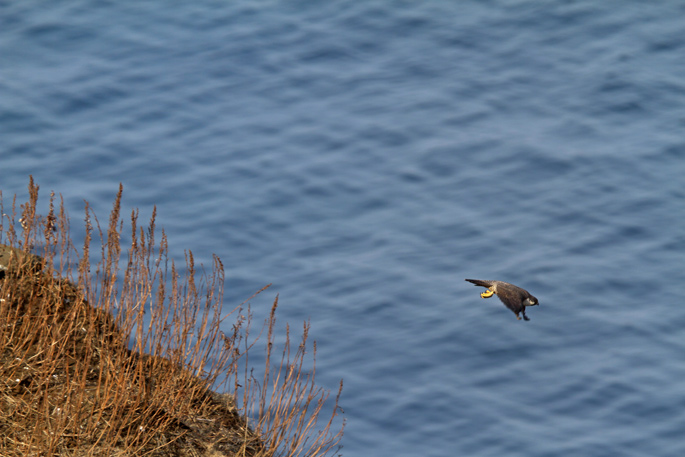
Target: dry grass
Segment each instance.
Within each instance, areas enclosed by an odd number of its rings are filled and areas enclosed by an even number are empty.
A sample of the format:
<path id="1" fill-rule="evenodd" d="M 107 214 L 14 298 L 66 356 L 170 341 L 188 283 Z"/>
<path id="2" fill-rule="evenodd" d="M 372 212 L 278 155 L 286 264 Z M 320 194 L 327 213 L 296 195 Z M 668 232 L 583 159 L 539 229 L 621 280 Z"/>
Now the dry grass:
<path id="1" fill-rule="evenodd" d="M 9 214 L 5 214 L 0 193 L 0 242 L 8 246 L 0 246 L 0 455 L 5 456 L 324 456 L 337 452 L 344 424 L 337 418 L 340 390 L 334 399 L 315 384 L 314 342 L 311 363 L 307 357 L 309 324 L 305 324 L 298 346 L 292 353 L 289 334 L 274 366 L 274 336 L 277 296 L 264 328 L 266 363 L 261 371 L 250 366 L 248 354 L 263 343 L 249 337 L 252 320 L 250 310 L 239 306 L 230 313 L 222 313 L 224 276 L 221 261 L 216 256 L 210 273 L 196 271 L 191 251 L 187 253 L 183 274 L 169 258 L 165 233 L 155 240 L 155 211 L 146 227 L 138 227 L 138 212 L 131 212 L 130 243 L 122 253 L 121 241 L 124 225 L 120 216 L 121 186 L 118 192 L 105 233 L 86 203 L 86 234 L 83 246 L 75 249 L 69 235 L 69 223 L 62 201 L 50 195 L 48 215 L 42 217 L 37 214 L 38 188 L 31 178 L 28 202 L 22 204 L 18 215 L 15 196 Z M 228 335 L 222 331 L 231 315 L 234 322 Z M 313 367 L 309 372 L 303 367 L 310 362 Z M 331 414 L 322 424 L 323 414 Z"/>

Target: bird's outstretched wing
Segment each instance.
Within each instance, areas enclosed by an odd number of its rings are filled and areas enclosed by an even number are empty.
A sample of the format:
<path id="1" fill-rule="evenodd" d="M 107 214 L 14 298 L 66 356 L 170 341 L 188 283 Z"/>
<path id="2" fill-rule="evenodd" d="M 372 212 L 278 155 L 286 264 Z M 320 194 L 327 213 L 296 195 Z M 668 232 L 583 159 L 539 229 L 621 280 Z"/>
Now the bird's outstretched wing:
<path id="1" fill-rule="evenodd" d="M 522 294 L 519 292 L 519 288 L 515 286 L 511 287 L 498 287 L 498 291 L 497 295 L 504 305 L 515 313 L 518 313 L 524 310 L 525 308 L 522 302 L 523 300 Z"/>

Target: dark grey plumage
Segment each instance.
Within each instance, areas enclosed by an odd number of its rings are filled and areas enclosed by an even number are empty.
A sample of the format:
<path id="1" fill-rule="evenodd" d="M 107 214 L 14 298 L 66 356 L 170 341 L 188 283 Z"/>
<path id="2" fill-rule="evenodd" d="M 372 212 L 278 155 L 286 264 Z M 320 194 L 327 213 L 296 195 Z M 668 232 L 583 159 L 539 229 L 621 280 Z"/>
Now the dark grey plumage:
<path id="1" fill-rule="evenodd" d="M 530 320 L 525 313 L 525 306 L 534 306 L 539 304 L 538 300 L 526 290 L 512 284 L 500 281 L 490 280 L 486 280 L 464 279 L 472 283 L 477 286 L 487 287 L 487 292 L 480 293 L 482 298 L 488 298 L 494 294 L 497 295 L 507 308 L 514 312 L 518 320 L 522 319 L 518 314 L 522 314 L 524 320 Z"/>

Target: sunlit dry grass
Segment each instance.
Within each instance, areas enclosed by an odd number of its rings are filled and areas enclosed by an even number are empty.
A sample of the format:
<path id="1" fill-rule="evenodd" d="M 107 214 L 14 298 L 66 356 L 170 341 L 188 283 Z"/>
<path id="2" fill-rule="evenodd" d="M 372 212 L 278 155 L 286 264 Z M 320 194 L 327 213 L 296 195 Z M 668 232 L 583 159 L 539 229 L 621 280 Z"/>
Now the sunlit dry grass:
<path id="1" fill-rule="evenodd" d="M 252 318 L 249 308 L 240 305 L 227 314 L 223 312 L 223 266 L 216 256 L 209 272 L 197 268 L 189 250 L 182 270 L 170 259 L 164 231 L 156 240 L 155 211 L 148 225 L 141 228 L 137 211 L 131 212 L 127 245 L 122 247 L 121 186 L 104 231 L 86 203 L 85 215 L 86 236 L 83 245 L 75 248 L 69 235 L 69 221 L 62 201 L 51 194 L 47 216 L 37 215 L 38 187 L 30 180 L 28 202 L 17 206 L 16 197 L 0 221 L 0 243 L 7 245 L 0 255 L 0 313 L 0 455 L 7 456 L 323 456 L 338 452 L 343 424 L 338 417 L 341 386 L 335 398 L 315 384 L 315 343 L 309 344 L 309 324 L 305 324 L 296 348 L 287 334 L 282 349 L 274 346 L 277 297 L 263 329 L 265 339 L 251 338 Z M 264 349 L 267 359 L 261 370 L 250 366 L 249 353 Z"/>

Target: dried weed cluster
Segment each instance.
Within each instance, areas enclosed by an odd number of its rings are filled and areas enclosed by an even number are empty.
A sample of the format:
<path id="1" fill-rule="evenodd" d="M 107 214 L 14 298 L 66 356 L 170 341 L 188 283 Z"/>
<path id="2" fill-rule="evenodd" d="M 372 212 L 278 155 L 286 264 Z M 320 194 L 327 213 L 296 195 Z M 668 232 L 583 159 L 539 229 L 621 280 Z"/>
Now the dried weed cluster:
<path id="1" fill-rule="evenodd" d="M 305 324 L 302 338 L 292 352 L 288 335 L 281 354 L 275 355 L 274 338 L 276 299 L 266 323 L 265 366 L 258 380 L 248 362 L 248 352 L 256 350 L 259 339 L 250 339 L 251 313 L 241 305 L 228 314 L 222 313 L 223 266 L 216 256 L 211 273 L 197 272 L 190 251 L 182 274 L 169 258 L 165 233 L 155 242 L 155 212 L 147 228 L 138 226 L 138 211 L 131 212 L 130 248 L 122 253 L 121 241 L 124 225 L 120 217 L 121 186 L 115 200 L 105 234 L 86 203 L 86 236 L 82 249 L 73 247 L 62 201 L 55 210 L 55 194 L 50 195 L 48 216 L 37 215 L 38 189 L 31 178 L 28 201 L 17 210 L 16 196 L 6 215 L 0 197 L 0 307 L 0 456 L 322 456 L 337 453 L 344 423 L 337 418 L 340 389 L 335 399 L 315 384 L 314 369 L 308 372 L 304 369 L 309 327 Z M 230 315 L 235 319 L 230 332 L 224 333 Z M 92 260 L 92 247 L 99 250 L 97 262 Z M 329 419 L 323 419 L 324 409 L 332 409 Z"/>

